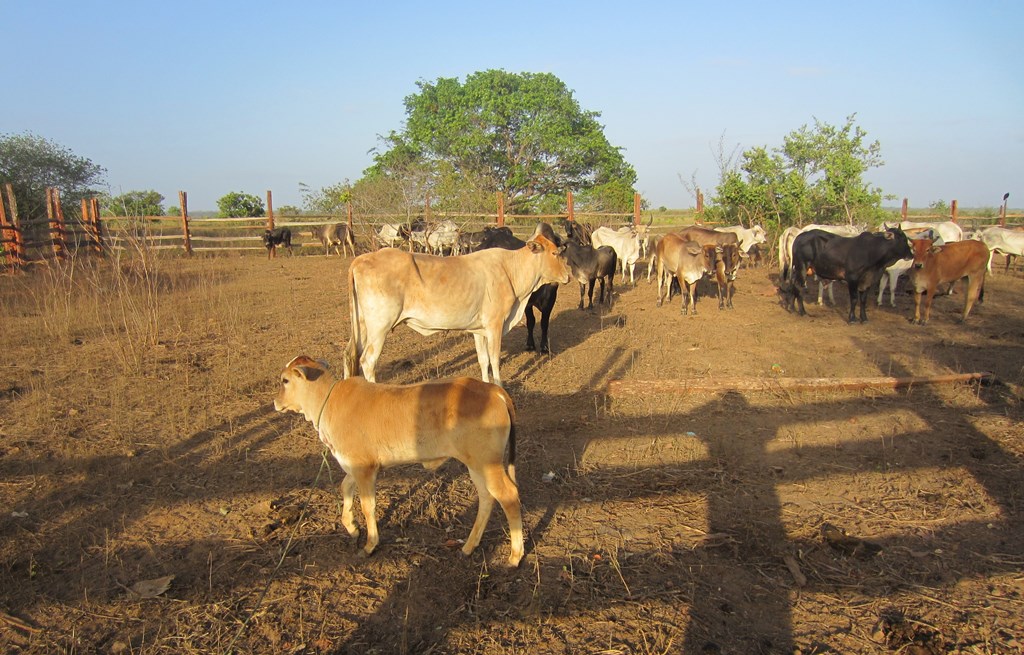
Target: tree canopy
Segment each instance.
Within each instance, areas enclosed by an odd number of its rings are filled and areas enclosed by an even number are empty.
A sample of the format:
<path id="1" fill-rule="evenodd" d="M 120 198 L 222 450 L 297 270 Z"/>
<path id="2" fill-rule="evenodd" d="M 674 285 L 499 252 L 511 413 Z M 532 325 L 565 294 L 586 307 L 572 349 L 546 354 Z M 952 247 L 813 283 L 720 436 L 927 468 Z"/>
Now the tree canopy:
<path id="1" fill-rule="evenodd" d="M 94 187 L 103 183 L 105 170 L 88 159 L 75 154 L 65 147 L 39 136 L 27 132 L 19 135 L 0 134 L 0 183 L 11 183 L 18 202 L 19 212 L 24 220 L 46 216 L 45 199 L 45 188 L 56 187 L 61 193 L 62 204 L 66 207 L 77 207 L 81 199 L 94 193 Z"/>
<path id="2" fill-rule="evenodd" d="M 417 82 L 419 92 L 405 97 L 406 128 L 381 138 L 382 148 L 375 153 L 374 162 L 357 185 L 365 186 L 382 179 L 405 185 L 396 192 L 399 200 L 432 191 L 439 207 L 448 202 L 471 204 L 503 192 L 508 207 L 515 213 L 526 213 L 564 204 L 567 190 L 578 194 L 580 204 L 592 203 L 600 209 L 625 211 L 631 208 L 637 173 L 605 136 L 598 112 L 583 110 L 566 85 L 550 73 L 510 73 L 500 70 L 490 70 L 467 75 L 464 83 L 453 77 Z"/>
<path id="3" fill-rule="evenodd" d="M 153 189 L 143 191 L 132 191 L 107 199 L 103 202 L 104 208 L 110 215 L 117 216 L 139 217 L 144 216 L 165 216 L 163 205 L 164 197 Z"/>
<path id="4" fill-rule="evenodd" d="M 815 119 L 813 128 L 805 125 L 786 136 L 781 147 L 771 151 L 765 146 L 755 147 L 744 152 L 738 166 L 725 168 L 715 194 L 716 208 L 730 218 L 763 222 L 780 226 L 801 225 L 812 222 L 873 222 L 881 212 L 882 190 L 864 181 L 864 175 L 872 168 L 882 166 L 879 141 L 866 142 L 867 133 L 856 125 L 855 114 L 848 116 L 844 125 L 837 127 Z"/>
<path id="5" fill-rule="evenodd" d="M 263 202 L 259 197 L 249 194 L 241 192 L 231 192 L 218 199 L 217 203 L 220 217 L 256 217 L 265 215 L 265 207 Z"/>

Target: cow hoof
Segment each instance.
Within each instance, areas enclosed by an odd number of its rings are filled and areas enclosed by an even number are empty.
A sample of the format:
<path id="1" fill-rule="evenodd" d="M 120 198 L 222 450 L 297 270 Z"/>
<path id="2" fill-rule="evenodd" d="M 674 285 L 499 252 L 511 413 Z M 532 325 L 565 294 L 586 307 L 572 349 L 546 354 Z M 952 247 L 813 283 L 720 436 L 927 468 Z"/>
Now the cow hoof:
<path id="1" fill-rule="evenodd" d="M 531 343 L 527 343 L 525 350 L 529 352 L 533 352 L 537 350 L 536 349 L 535 344 Z M 543 348 L 542 351 L 543 353 Z"/>

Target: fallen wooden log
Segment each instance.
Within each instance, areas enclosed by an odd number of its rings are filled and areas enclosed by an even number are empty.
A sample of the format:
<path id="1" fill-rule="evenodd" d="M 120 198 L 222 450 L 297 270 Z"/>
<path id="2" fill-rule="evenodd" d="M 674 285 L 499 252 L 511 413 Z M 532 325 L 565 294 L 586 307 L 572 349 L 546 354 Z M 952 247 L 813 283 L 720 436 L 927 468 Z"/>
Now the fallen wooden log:
<path id="1" fill-rule="evenodd" d="M 681 380 L 645 380 L 627 379 L 613 380 L 608 383 L 607 392 L 610 396 L 665 394 L 711 393 L 726 391 L 752 391 L 756 392 L 795 391 L 852 391 L 873 389 L 886 390 L 924 385 L 936 385 L 975 382 L 987 385 L 995 381 L 994 375 L 987 372 L 927 376 L 893 377 L 819 378 L 752 377 L 733 377 Z"/>

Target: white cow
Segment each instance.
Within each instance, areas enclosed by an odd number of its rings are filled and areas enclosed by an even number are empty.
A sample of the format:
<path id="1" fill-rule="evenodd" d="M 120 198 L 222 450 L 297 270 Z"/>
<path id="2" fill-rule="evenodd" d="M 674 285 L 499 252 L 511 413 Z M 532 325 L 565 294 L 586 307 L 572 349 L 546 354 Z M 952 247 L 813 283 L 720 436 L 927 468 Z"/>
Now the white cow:
<path id="1" fill-rule="evenodd" d="M 449 250 L 452 255 L 457 255 L 460 253 L 459 246 L 459 230 L 457 225 L 451 220 L 445 220 L 432 227 L 426 235 L 426 245 L 429 252 L 438 255 L 442 255 L 445 249 Z"/>
<path id="2" fill-rule="evenodd" d="M 756 245 L 766 243 L 767 239 L 766 233 L 763 227 L 759 225 L 755 225 L 751 228 L 747 228 L 741 225 L 734 226 L 714 228 L 716 231 L 725 232 L 731 232 L 736 234 L 739 240 L 739 247 L 744 256 L 748 255 L 751 248 Z"/>
<path id="3" fill-rule="evenodd" d="M 622 277 L 624 283 L 627 269 L 629 273 L 630 283 L 635 285 L 634 276 L 634 266 L 640 255 L 640 238 L 633 226 L 627 226 L 617 230 L 607 227 L 600 227 L 594 230 L 591 236 L 591 244 L 595 249 L 604 246 L 610 246 L 615 252 L 618 260 L 622 265 Z"/>
<path id="4" fill-rule="evenodd" d="M 982 241 L 992 253 L 1000 252 L 1006 256 L 1006 264 L 1005 271 L 1008 271 L 1012 257 L 1024 254 L 1024 232 L 1017 230 L 999 227 L 992 227 L 974 232 L 970 238 Z"/>
<path id="5" fill-rule="evenodd" d="M 402 245 L 405 241 L 403 234 L 403 226 L 396 223 L 384 223 L 378 231 L 378 238 L 382 244 L 391 247 L 397 247 Z"/>
<path id="6" fill-rule="evenodd" d="M 927 230 L 931 230 L 941 238 L 942 242 L 947 243 L 962 241 L 964 237 L 962 228 L 956 223 L 952 221 L 930 222 L 901 221 L 897 224 L 889 223 L 883 223 L 878 231 L 884 231 L 890 227 L 898 227 L 911 239 Z"/>

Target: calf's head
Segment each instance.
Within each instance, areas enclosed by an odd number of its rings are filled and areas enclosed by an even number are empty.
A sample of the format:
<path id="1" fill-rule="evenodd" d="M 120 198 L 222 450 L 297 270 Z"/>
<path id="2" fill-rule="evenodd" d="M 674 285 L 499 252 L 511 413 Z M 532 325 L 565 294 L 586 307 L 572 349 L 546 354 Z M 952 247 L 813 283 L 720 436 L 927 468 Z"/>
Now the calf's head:
<path id="1" fill-rule="evenodd" d="M 300 355 L 289 362 L 284 368 L 280 375 L 280 387 L 277 395 L 274 400 L 275 411 L 282 412 L 291 411 L 308 415 L 316 409 L 311 406 L 310 392 L 311 386 L 327 372 L 327 367 L 321 362 L 316 361 L 304 355 Z"/>
<path id="2" fill-rule="evenodd" d="M 941 246 L 935 245 L 931 239 L 926 238 L 918 239 L 912 241 L 913 260 L 913 267 L 916 269 L 922 269 L 928 258 L 932 255 L 941 251 Z"/>
<path id="3" fill-rule="evenodd" d="M 564 257 L 565 246 L 557 246 L 550 240 L 538 232 L 527 242 L 526 246 L 536 256 L 541 257 L 540 271 L 542 279 L 546 282 L 554 282 L 565 284 L 570 281 L 572 274 L 571 267 Z"/>

